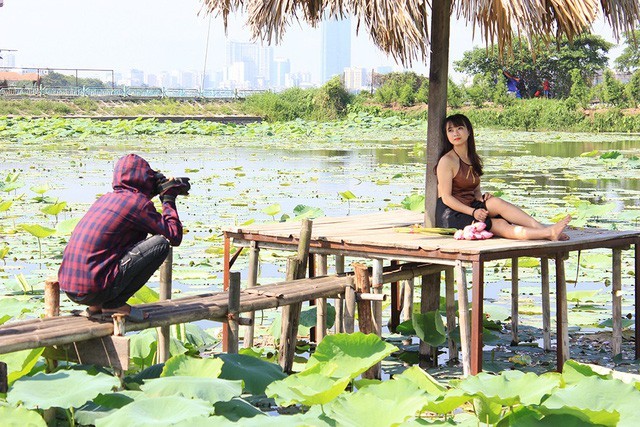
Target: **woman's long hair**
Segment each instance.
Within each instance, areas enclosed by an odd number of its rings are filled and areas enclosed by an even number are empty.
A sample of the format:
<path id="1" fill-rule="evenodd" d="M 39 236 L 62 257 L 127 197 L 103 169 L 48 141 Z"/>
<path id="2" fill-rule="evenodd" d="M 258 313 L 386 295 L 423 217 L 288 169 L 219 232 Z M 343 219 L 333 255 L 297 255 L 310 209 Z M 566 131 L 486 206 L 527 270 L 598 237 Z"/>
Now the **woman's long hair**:
<path id="1" fill-rule="evenodd" d="M 469 132 L 469 136 L 467 141 L 468 149 L 468 156 L 474 170 L 479 176 L 483 175 L 483 164 L 482 160 L 477 153 L 474 134 L 473 127 L 469 119 L 464 114 L 455 114 L 447 117 L 443 122 L 441 129 L 443 142 L 441 151 L 438 157 L 438 162 L 447 153 L 453 149 L 453 145 L 449 141 L 447 135 L 447 128 L 450 123 L 456 126 L 465 126 Z"/>

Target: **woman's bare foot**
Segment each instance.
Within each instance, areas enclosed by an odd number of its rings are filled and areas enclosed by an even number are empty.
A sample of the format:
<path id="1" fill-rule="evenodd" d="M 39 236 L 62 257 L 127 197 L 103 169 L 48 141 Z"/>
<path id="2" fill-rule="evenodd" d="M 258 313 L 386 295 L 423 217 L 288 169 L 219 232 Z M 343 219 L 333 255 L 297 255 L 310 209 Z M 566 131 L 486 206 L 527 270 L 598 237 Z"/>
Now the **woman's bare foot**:
<path id="1" fill-rule="evenodd" d="M 549 240 L 556 241 L 564 241 L 569 239 L 569 236 L 563 232 L 566 227 L 572 219 L 570 215 L 568 215 L 555 224 L 548 227 L 550 232 Z"/>

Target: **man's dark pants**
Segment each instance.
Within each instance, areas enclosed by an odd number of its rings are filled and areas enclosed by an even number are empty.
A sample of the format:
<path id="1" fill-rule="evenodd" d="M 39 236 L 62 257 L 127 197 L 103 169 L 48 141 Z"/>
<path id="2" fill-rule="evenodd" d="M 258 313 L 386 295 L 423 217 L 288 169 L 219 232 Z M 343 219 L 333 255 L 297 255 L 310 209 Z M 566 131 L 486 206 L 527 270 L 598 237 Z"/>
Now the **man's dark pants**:
<path id="1" fill-rule="evenodd" d="M 114 309 L 125 305 L 128 299 L 132 296 L 145 284 L 166 258 L 170 247 L 168 240 L 162 235 L 154 235 L 139 243 L 132 248 L 120 261 L 119 271 L 111 286 L 99 292 L 81 296 L 68 292 L 67 296 L 74 302 L 85 305 L 100 305 L 106 309 Z"/>

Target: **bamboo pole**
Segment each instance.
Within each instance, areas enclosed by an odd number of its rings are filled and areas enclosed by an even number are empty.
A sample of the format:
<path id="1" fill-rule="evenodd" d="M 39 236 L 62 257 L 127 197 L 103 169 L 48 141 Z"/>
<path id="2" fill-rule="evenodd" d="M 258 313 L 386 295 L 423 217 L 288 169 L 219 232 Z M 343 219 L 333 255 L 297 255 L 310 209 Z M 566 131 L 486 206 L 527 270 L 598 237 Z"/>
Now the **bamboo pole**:
<path id="1" fill-rule="evenodd" d="M 344 324 L 345 318 L 345 307 L 344 309 L 345 302 L 345 298 L 336 298 L 334 301 L 336 313 L 335 320 L 335 333 L 340 333 L 344 332 L 345 328 Z M 335 255 L 335 271 L 337 275 L 345 273 L 344 272 L 345 259 L 344 255 Z"/>
<path id="2" fill-rule="evenodd" d="M 230 354 L 238 354 L 239 330 L 239 322 L 238 324 L 240 301 L 240 296 L 241 276 L 239 272 L 230 272 L 230 280 L 228 294 L 228 318 L 227 325 L 228 323 L 227 352 Z"/>
<path id="3" fill-rule="evenodd" d="M 403 321 L 407 321 L 412 319 L 413 306 L 414 292 L 414 278 L 412 277 L 402 281 L 403 285 L 403 300 L 404 298 L 403 307 Z"/>
<path id="4" fill-rule="evenodd" d="M 564 259 L 565 253 L 556 254 L 555 260 L 556 268 L 556 295 L 557 339 L 557 368 L 558 372 L 562 372 L 563 365 L 569 358 L 568 318 L 565 273 Z"/>
<path id="5" fill-rule="evenodd" d="M 471 373 L 471 330 L 468 301 L 468 294 L 466 278 L 466 270 L 460 261 L 456 261 L 455 272 L 458 294 L 458 305 L 460 332 L 460 336 L 462 352 L 463 376 L 466 377 Z"/>
<path id="6" fill-rule="evenodd" d="M 354 323 L 355 321 L 356 299 L 356 295 L 354 287 L 354 281 L 351 277 L 351 283 L 345 289 L 344 293 L 345 297 L 345 303 L 344 326 L 344 332 L 349 333 L 353 333 L 355 327 Z"/>
<path id="7" fill-rule="evenodd" d="M 170 247 L 166 258 L 160 267 L 159 272 L 159 298 L 161 301 L 171 299 L 172 287 L 172 275 L 173 253 L 173 248 Z M 157 350 L 157 359 L 158 363 L 166 362 L 170 357 L 170 325 L 158 327 L 157 330 L 158 335 Z"/>
<path id="8" fill-rule="evenodd" d="M 47 278 L 45 281 L 44 297 L 45 303 L 45 317 L 48 318 L 55 317 L 59 316 L 60 304 L 60 287 L 57 278 Z"/>
<path id="9" fill-rule="evenodd" d="M 326 336 L 327 313 L 327 303 L 326 298 L 316 299 L 316 334 L 315 339 L 318 344 Z M 327 260 L 327 255 L 316 254 L 315 257 L 316 262 L 315 265 L 316 276 L 326 276 L 328 271 Z"/>
<path id="10" fill-rule="evenodd" d="M 621 248 L 613 248 L 612 255 L 612 336 L 613 334 L 612 344 L 613 356 L 619 355 L 621 353 L 622 341 L 622 288 L 621 265 Z"/>
<path id="11" fill-rule="evenodd" d="M 551 351 L 551 319 L 550 298 L 549 275 L 549 261 L 546 257 L 540 259 L 541 265 L 541 286 L 542 308 L 543 341 L 543 349 L 546 351 Z"/>
<path id="12" fill-rule="evenodd" d="M 455 289 L 454 278 L 454 269 L 450 267 L 445 270 L 445 295 L 447 326 L 447 330 L 449 334 L 448 342 L 449 360 L 458 360 L 458 347 L 456 342 L 451 338 L 451 332 L 455 329 L 456 323 Z"/>
<path id="13" fill-rule="evenodd" d="M 257 284 L 257 280 L 259 267 L 259 253 L 260 249 L 257 241 L 251 241 L 250 246 L 248 271 L 247 282 L 247 289 L 254 288 Z M 255 330 L 253 323 L 255 319 L 255 312 L 249 312 L 244 315 L 251 321 L 251 325 L 245 327 L 243 345 L 244 348 L 249 348 L 253 347 Z"/>
<path id="14" fill-rule="evenodd" d="M 518 322 L 519 300 L 519 289 L 518 260 L 517 256 L 512 258 L 511 279 L 511 329 L 512 337 L 511 346 L 517 346 L 519 342 L 518 333 Z"/>
<path id="15" fill-rule="evenodd" d="M 301 302 L 283 306 L 282 313 L 281 333 L 279 349 L 279 363 L 285 373 L 290 373 L 292 369 L 295 352 L 299 319 L 301 308 Z M 286 276 L 288 281 L 293 280 L 298 274 L 297 270 L 301 265 L 296 255 L 287 258 L 287 265 Z"/>

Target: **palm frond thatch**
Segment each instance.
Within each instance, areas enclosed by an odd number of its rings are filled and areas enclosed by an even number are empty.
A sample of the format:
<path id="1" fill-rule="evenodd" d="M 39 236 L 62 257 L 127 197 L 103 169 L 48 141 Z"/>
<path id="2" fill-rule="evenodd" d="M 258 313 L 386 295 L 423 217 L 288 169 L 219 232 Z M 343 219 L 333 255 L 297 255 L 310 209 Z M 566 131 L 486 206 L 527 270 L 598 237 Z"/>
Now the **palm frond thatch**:
<path id="1" fill-rule="evenodd" d="M 447 0 L 219 0 L 203 0 L 206 12 L 222 15 L 226 26 L 229 14 L 236 11 L 244 12 L 248 15 L 247 22 L 254 39 L 278 43 L 282 38 L 288 26 L 297 21 L 304 21 L 314 27 L 326 17 L 340 18 L 348 15 L 355 20 L 358 30 L 363 25 L 374 42 L 380 49 L 404 64 L 409 65 L 415 60 L 427 61 L 429 51 L 429 13 L 432 1 L 451 1 Z M 504 46 L 510 46 L 514 36 L 530 39 L 534 36 L 556 37 L 565 35 L 570 39 L 588 29 L 601 12 L 611 26 L 615 37 L 624 32 L 632 30 L 640 24 L 640 2 L 636 0 L 452 0 L 451 9 L 459 19 L 465 20 L 478 30 L 486 43 L 497 43 L 500 53 Z"/>

